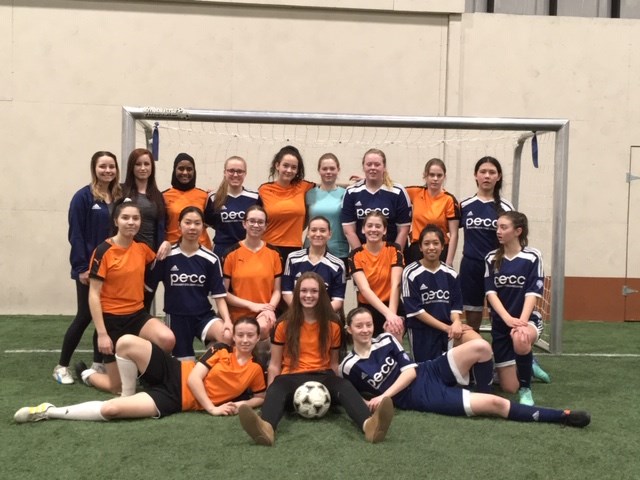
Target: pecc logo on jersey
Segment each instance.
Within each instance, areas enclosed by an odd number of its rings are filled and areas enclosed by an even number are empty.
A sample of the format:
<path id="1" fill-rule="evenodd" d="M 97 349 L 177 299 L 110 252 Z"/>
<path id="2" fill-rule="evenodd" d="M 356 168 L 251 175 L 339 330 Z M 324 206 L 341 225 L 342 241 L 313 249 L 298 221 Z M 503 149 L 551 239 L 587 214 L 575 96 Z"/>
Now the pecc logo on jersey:
<path id="1" fill-rule="evenodd" d="M 378 211 L 382 213 L 385 217 L 389 217 L 390 213 L 390 209 L 386 207 L 382 208 L 367 208 L 365 209 L 361 208 L 357 208 L 356 210 L 356 214 L 358 219 L 362 219 L 371 212 L 374 211 Z"/>
<path id="2" fill-rule="evenodd" d="M 499 275 L 494 278 L 494 285 L 497 287 L 511 287 L 522 288 L 525 284 L 526 280 L 526 276 L 508 275 Z"/>
<path id="3" fill-rule="evenodd" d="M 384 382 L 392 371 L 397 367 L 397 363 L 395 359 L 390 357 L 386 357 L 384 363 L 381 367 L 379 371 L 373 374 L 366 382 L 374 388 L 378 389 L 380 385 Z"/>
<path id="4" fill-rule="evenodd" d="M 478 217 L 474 218 L 465 218 L 465 228 L 470 229 L 490 229 L 497 230 L 497 219 L 493 220 L 487 218 L 483 218 Z"/>
<path id="5" fill-rule="evenodd" d="M 206 279 L 206 275 L 202 274 L 201 275 L 193 274 L 188 274 L 184 273 L 180 274 L 173 274 L 173 272 L 170 276 L 170 280 L 171 286 L 204 286 Z"/>
<path id="6" fill-rule="evenodd" d="M 240 222 L 244 220 L 245 215 L 245 211 L 221 211 L 220 216 L 221 214 L 221 219 L 223 223 L 227 223 Z"/>
<path id="7" fill-rule="evenodd" d="M 423 304 L 445 302 L 449 302 L 450 298 L 450 292 L 447 290 L 443 290 L 439 289 L 439 290 L 426 291 L 421 294 L 421 300 Z"/>

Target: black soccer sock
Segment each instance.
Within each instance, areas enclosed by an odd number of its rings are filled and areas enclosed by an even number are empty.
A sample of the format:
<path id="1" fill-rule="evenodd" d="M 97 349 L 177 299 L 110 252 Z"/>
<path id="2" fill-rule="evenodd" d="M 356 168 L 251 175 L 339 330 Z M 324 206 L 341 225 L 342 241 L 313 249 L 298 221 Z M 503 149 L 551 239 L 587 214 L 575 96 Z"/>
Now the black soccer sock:
<path id="1" fill-rule="evenodd" d="M 531 351 L 525 355 L 516 355 L 516 363 L 518 379 L 520 384 L 520 388 L 531 388 L 532 364 L 533 355 Z"/>
<path id="2" fill-rule="evenodd" d="M 492 393 L 493 373 L 493 368 L 494 364 L 492 359 L 484 362 L 479 362 L 475 364 L 472 368 L 473 375 L 475 379 L 476 387 L 476 392 L 481 393 Z"/>

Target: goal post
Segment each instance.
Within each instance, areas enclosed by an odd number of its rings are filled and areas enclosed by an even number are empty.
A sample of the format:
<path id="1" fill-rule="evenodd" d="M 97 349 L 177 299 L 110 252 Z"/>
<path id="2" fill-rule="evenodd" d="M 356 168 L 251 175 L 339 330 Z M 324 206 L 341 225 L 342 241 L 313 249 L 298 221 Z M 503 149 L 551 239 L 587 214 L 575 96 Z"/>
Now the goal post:
<path id="1" fill-rule="evenodd" d="M 248 151 L 244 141 L 254 144 L 252 152 L 244 155 L 265 157 L 267 149 L 271 155 L 287 142 L 297 146 L 304 152 L 307 142 L 309 163 L 307 177 L 311 177 L 314 154 L 323 151 L 342 151 L 352 143 L 359 151 L 359 158 L 352 152 L 344 153 L 354 167 L 368 147 L 397 150 L 396 157 L 403 157 L 400 168 L 391 167 L 391 177 L 405 175 L 405 180 L 398 178 L 399 183 L 418 185 L 425 161 L 431 156 L 440 156 L 451 170 L 460 169 L 456 181 L 459 189 L 461 173 L 469 177 L 470 159 L 494 154 L 493 149 L 497 142 L 504 143 L 500 162 L 510 157 L 507 165 L 503 164 L 503 176 L 509 188 L 514 207 L 518 208 L 528 198 L 529 203 L 521 208 L 527 214 L 541 203 L 545 203 L 545 210 L 537 214 L 535 229 L 545 230 L 547 248 L 542 249 L 547 273 L 545 296 L 549 302 L 545 321 L 548 334 L 539 345 L 555 354 L 562 353 L 562 324 L 564 316 L 564 297 L 569 121 L 564 119 L 509 118 L 495 117 L 444 117 L 241 111 L 176 108 L 134 107 L 124 106 L 122 113 L 122 170 L 126 171 L 126 159 L 133 148 L 149 145 L 150 122 L 160 122 L 162 150 L 165 143 L 164 134 L 175 134 L 174 149 L 190 151 L 194 144 L 194 136 L 215 136 L 226 137 L 223 148 L 218 143 L 202 144 L 202 153 L 213 151 L 214 160 L 210 160 L 211 175 L 221 172 L 219 168 L 226 157 Z M 534 139 L 538 140 L 546 135 L 554 141 L 541 142 L 541 164 L 547 169 L 542 173 L 532 169 L 524 159 L 525 145 Z M 411 165 L 413 176 L 407 178 L 402 166 Z M 464 192 L 452 190 L 460 201 Z M 509 132 L 502 137 L 494 132 Z M 473 150 L 464 150 L 474 143 Z M 488 137 L 481 137 L 480 132 L 484 132 Z M 541 178 L 548 184 L 539 184 Z M 266 171 L 261 181 L 266 181 Z M 201 166 L 198 162 L 199 179 Z"/>

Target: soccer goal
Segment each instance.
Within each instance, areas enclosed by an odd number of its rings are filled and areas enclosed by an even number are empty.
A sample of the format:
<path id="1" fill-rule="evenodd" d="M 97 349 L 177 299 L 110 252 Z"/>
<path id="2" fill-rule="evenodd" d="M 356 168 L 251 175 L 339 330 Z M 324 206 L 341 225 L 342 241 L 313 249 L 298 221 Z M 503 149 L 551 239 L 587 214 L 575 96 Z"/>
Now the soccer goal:
<path id="1" fill-rule="evenodd" d="M 341 162 L 341 180 L 346 183 L 350 176 L 360 174 L 362 157 L 366 150 L 375 147 L 385 151 L 392 180 L 408 186 L 423 184 L 422 175 L 425 162 L 433 157 L 441 158 L 447 165 L 446 189 L 460 200 L 476 192 L 472 166 L 485 155 L 495 156 L 503 166 L 503 195 L 528 216 L 530 223 L 530 245 L 542 251 L 546 273 L 545 294 L 540 306 L 545 323 L 545 331 L 538 345 L 553 353 L 562 353 L 562 325 L 564 306 L 564 280 L 566 221 L 566 197 L 569 121 L 564 119 L 398 116 L 203 110 L 180 108 L 124 107 L 122 122 L 122 157 L 125 161 L 133 147 L 146 147 L 158 152 L 157 178 L 160 185 L 166 185 L 170 179 L 174 157 L 180 152 L 189 152 L 196 160 L 197 186 L 213 191 L 221 180 L 224 161 L 232 155 L 239 155 L 248 161 L 247 187 L 256 188 L 267 179 L 271 158 L 283 145 L 292 144 L 300 150 L 305 160 L 306 179 L 317 180 L 317 159 L 326 152 L 333 152 Z M 461 244 L 455 257 L 458 265 L 461 255 Z"/>

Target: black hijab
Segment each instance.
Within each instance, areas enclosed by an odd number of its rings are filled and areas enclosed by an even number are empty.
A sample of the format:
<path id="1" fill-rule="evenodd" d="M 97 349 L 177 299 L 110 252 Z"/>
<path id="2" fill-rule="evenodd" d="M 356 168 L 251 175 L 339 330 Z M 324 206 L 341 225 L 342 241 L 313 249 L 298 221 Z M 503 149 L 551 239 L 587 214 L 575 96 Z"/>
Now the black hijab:
<path id="1" fill-rule="evenodd" d="M 175 157 L 173 168 L 171 182 L 172 187 L 178 190 L 183 191 L 187 191 L 195 188 L 196 180 L 196 175 L 195 160 L 189 154 L 185 153 L 180 153 Z M 193 177 L 191 181 L 186 184 L 182 183 L 177 179 L 176 174 L 176 168 L 179 163 L 184 160 L 189 161 L 193 166 Z"/>

